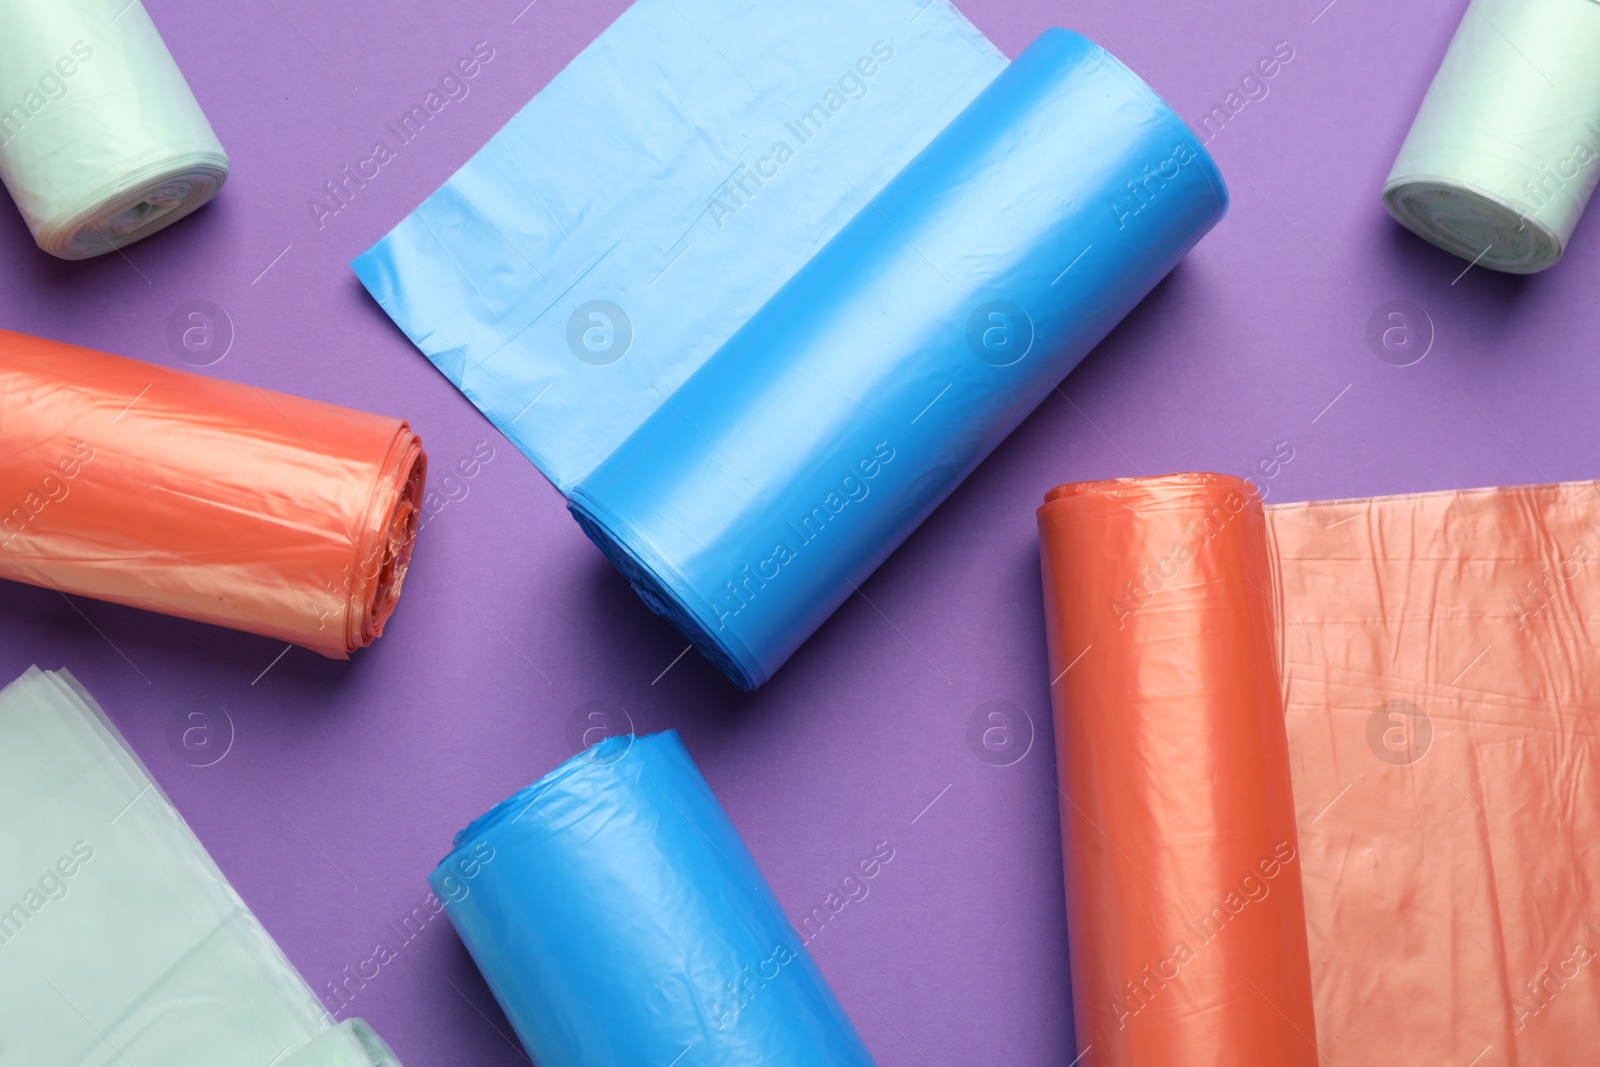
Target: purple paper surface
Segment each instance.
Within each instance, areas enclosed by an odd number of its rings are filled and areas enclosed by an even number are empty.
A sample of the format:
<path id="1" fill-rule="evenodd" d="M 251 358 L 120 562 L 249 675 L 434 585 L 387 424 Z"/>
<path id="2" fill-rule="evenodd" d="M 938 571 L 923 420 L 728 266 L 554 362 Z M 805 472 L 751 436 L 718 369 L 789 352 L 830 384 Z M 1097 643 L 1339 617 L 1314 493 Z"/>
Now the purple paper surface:
<path id="1" fill-rule="evenodd" d="M 346 265 L 430 193 L 627 6 L 620 0 L 217 4 L 147 0 L 147 5 L 233 160 L 232 179 L 212 206 L 122 253 L 70 264 L 40 253 L 10 206 L 0 211 L 0 326 L 179 367 L 216 358 L 169 341 L 169 321 L 206 300 L 226 314 L 232 344 L 204 373 L 410 419 L 431 453 L 431 487 L 454 496 L 423 528 L 405 595 L 385 637 L 346 664 L 254 637 L 0 582 L 0 681 L 35 664 L 72 669 L 107 709 L 251 907 L 330 1008 L 367 1018 L 409 1066 L 525 1063 L 485 985 L 441 915 L 410 933 L 403 921 L 427 900 L 426 876 L 460 827 L 576 750 L 584 714 L 599 707 L 645 731 L 676 727 L 797 923 L 878 843 L 890 841 L 896 858 L 812 939 L 810 949 L 883 1065 L 1062 1065 L 1074 1055 L 1034 506 L 1050 486 L 1072 480 L 1199 469 L 1256 475 L 1272 502 L 1588 478 L 1600 474 L 1593 328 L 1600 327 L 1600 221 L 1584 220 L 1563 263 L 1529 279 L 1476 270 L 1399 229 L 1382 208 L 1378 190 L 1461 14 L 1459 6 L 1353 0 L 1145 7 L 1104 1 L 964 0 L 962 10 L 1011 56 L 1051 24 L 1084 32 L 1128 61 L 1195 125 L 1219 104 L 1207 135 L 1234 195 L 1230 215 L 764 689 L 744 695 L 644 607 L 569 518 L 558 494 L 398 332 Z M 463 99 L 450 101 L 336 212 L 324 186 L 360 162 L 478 41 L 494 49 Z M 999 699 L 1032 719 L 1032 747 L 982 760 L 969 743 L 969 724 Z M 1396 353 L 1369 343 L 1369 321 L 1407 300 L 1432 341 Z M 1256 64 L 1276 47 L 1293 55 L 1262 80 Z M 199 722 L 214 731 L 184 747 L 180 731 Z M 366 965 L 382 942 L 393 958 Z"/>

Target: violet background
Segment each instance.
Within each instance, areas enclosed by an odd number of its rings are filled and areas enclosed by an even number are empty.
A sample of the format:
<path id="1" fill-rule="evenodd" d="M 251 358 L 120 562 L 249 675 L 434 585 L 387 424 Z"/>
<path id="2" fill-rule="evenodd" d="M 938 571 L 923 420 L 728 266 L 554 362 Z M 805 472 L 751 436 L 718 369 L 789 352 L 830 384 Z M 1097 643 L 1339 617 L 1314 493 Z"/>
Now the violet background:
<path id="1" fill-rule="evenodd" d="M 881 1064 L 1067 1064 L 1074 1054 L 1034 506 L 1057 482 L 1194 469 L 1246 473 L 1286 441 L 1295 455 L 1266 485 L 1272 502 L 1595 477 L 1599 218 L 1585 220 L 1564 263 L 1530 280 L 1473 269 L 1402 231 L 1383 211 L 1378 191 L 1463 8 L 1411 0 L 1251 0 L 1152 7 L 1101 0 L 960 0 L 961 9 L 1010 56 L 1051 24 L 1083 31 L 1126 59 L 1193 122 L 1282 40 L 1296 55 L 1210 144 L 1234 194 L 1231 214 L 865 586 L 874 605 L 850 601 L 763 690 L 744 695 L 693 652 L 672 665 L 685 643 L 644 607 L 569 519 L 558 494 L 393 327 L 346 266 L 436 187 L 626 7 L 625 0 L 268 1 L 147 0 L 147 6 L 233 159 L 233 178 L 211 207 L 122 254 L 70 265 L 39 253 L 14 210 L 0 211 L 0 326 L 176 366 L 166 321 L 183 301 L 209 299 L 227 311 L 236 334 L 230 353 L 204 373 L 410 419 L 441 475 L 488 441 L 496 456 L 423 531 L 401 606 L 383 640 L 345 664 L 259 638 L 0 582 L 0 680 L 37 665 L 72 669 L 102 703 L 291 960 L 319 992 L 425 900 L 425 877 L 460 827 L 576 750 L 573 716 L 593 701 L 625 708 L 640 730 L 677 728 L 794 918 L 818 904 L 880 840 L 897 856 L 810 946 Z M 408 1066 L 525 1063 L 472 960 L 440 917 L 384 967 L 344 1012 L 369 1019 Z M 496 50 L 471 87 L 319 230 L 307 203 L 480 40 Z M 1423 305 L 1437 333 L 1427 358 L 1403 369 L 1378 360 L 1365 340 L 1373 310 L 1400 297 Z M 988 766 L 967 745 L 967 724 L 979 706 L 998 698 L 1022 707 L 1036 727 L 1032 749 L 1011 767 Z M 236 734 L 224 759 L 198 768 L 176 756 L 167 732 L 188 710 L 224 708 Z"/>

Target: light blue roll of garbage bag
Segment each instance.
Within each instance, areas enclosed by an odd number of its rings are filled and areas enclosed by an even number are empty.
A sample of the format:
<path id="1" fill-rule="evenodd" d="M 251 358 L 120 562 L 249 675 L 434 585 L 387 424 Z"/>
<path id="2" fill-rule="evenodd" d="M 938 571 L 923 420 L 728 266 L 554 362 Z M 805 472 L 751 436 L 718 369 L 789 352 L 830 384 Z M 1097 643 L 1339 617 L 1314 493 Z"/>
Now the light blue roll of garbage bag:
<path id="1" fill-rule="evenodd" d="M 742 687 L 759 686 L 1226 211 L 1227 193 L 1215 165 L 1187 128 L 1147 85 L 1096 45 L 1065 30 L 1050 30 L 1011 65 L 947 0 L 807 0 L 638 0 L 435 193 L 352 264 L 363 285 L 422 352 L 567 496 L 578 520 L 648 602 Z"/>
<path id="2" fill-rule="evenodd" d="M 1219 170 L 1184 123 L 1140 79 L 1095 43 L 1057 28 L 1038 38 L 659 408 L 568 494 L 571 512 L 649 604 L 740 685 L 752 689 L 766 680 L 1225 213 L 1228 197 Z"/>
<path id="3" fill-rule="evenodd" d="M 698 1067 L 757 1063 L 773 1067 L 851 1067 L 874 1062 L 722 808 L 674 732 L 608 737 L 492 809 L 456 836 L 453 849 L 429 880 L 530 1056 L 541 1067 Z"/>

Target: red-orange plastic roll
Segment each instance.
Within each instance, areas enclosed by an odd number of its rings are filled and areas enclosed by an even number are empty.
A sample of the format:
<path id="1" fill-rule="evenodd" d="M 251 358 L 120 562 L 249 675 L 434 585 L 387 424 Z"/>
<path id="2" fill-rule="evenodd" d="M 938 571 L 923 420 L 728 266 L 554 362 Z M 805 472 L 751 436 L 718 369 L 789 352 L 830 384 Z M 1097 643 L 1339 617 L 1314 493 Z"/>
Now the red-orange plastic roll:
<path id="1" fill-rule="evenodd" d="M 1076 1031 L 1080 1049 L 1093 1046 L 1096 1064 L 1146 1067 L 1316 1064 L 1317 1054 L 1296 824 L 1281 692 L 1273 653 L 1275 618 L 1264 515 L 1243 481 L 1213 474 L 1066 485 L 1051 492 L 1039 513 L 1054 698 Z"/>
<path id="2" fill-rule="evenodd" d="M 405 422 L 15 333 L 0 331 L 0 577 L 272 637 L 340 660 L 378 638 L 395 607 L 412 554 L 426 469 L 421 442 Z"/>
<path id="3" fill-rule="evenodd" d="M 1039 511 L 1056 724 L 1075 1018 L 1083 1062 L 1134 1067 L 1181 1065 L 1440 1064 L 1507 1067 L 1591 1062 L 1600 1034 L 1600 482 L 1471 490 L 1265 507 L 1241 479 L 1189 474 L 1060 486 Z"/>

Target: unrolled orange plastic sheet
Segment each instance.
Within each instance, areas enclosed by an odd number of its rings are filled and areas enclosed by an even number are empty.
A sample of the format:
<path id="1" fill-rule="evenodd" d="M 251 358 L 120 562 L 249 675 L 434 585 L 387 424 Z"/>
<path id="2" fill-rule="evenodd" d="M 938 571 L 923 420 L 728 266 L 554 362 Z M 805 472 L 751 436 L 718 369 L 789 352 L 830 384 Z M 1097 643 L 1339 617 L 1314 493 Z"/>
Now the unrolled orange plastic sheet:
<path id="1" fill-rule="evenodd" d="M 1487 1067 L 1593 1062 L 1600 1031 L 1600 483 L 1579 483 L 1263 507 L 1245 481 L 1209 473 L 1062 485 L 1039 510 L 1058 760 L 1077 1049 L 1104 1065 L 1454 1064 Z"/>
<path id="2" fill-rule="evenodd" d="M 405 422 L 0 330 L 0 577 L 273 637 L 339 659 L 377 639 L 396 606 L 414 543 L 427 462 L 419 440 Z"/>

